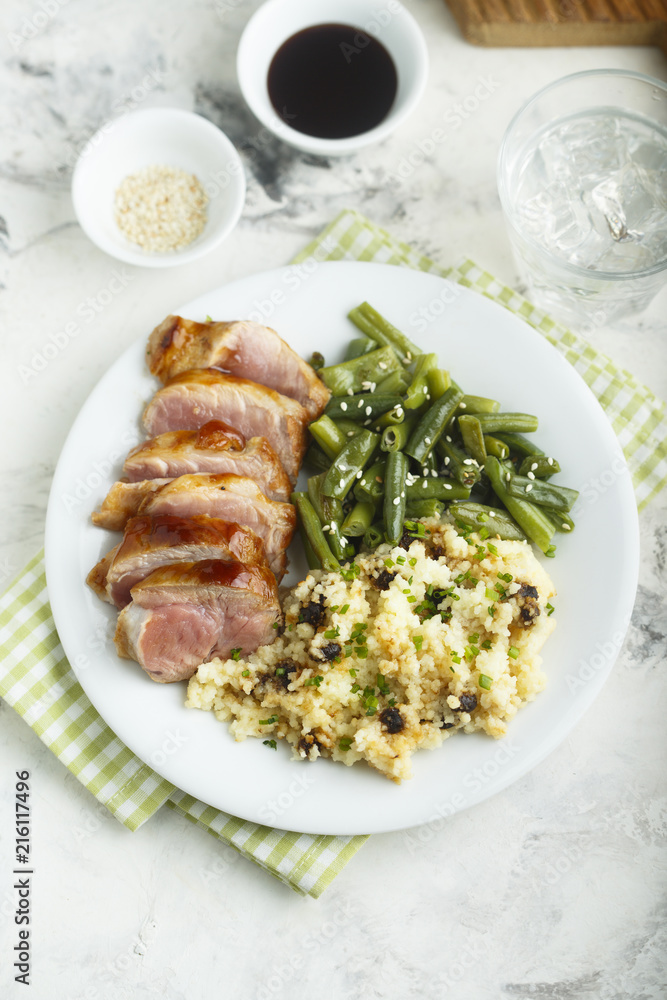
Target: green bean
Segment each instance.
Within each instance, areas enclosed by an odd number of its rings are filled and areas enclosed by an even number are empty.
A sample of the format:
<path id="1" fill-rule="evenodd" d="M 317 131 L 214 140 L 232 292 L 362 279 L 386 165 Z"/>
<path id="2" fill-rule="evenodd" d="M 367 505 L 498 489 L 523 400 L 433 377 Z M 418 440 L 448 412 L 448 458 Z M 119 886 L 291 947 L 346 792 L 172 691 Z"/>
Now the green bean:
<path id="1" fill-rule="evenodd" d="M 524 458 L 519 468 L 519 473 L 525 476 L 531 473 L 537 478 L 544 479 L 561 471 L 559 464 L 555 459 L 540 455 L 532 455 Z"/>
<path id="2" fill-rule="evenodd" d="M 348 440 L 362 432 L 363 428 L 360 424 L 345 417 L 336 418 L 335 422 L 336 426 L 340 429 Z"/>
<path id="3" fill-rule="evenodd" d="M 381 431 L 384 427 L 392 426 L 403 423 L 406 419 L 406 413 L 401 402 L 395 407 L 380 416 L 374 425 L 374 429 Z M 417 414 L 413 414 L 416 422 Z"/>
<path id="4" fill-rule="evenodd" d="M 441 397 L 451 385 L 451 378 L 447 370 L 434 367 L 429 370 L 426 377 L 427 381 L 428 391 L 433 401 Z"/>
<path id="5" fill-rule="evenodd" d="M 459 409 L 473 415 L 484 414 L 492 414 L 498 412 L 500 408 L 500 404 L 498 401 L 485 397 L 465 394 L 459 405 Z"/>
<path id="6" fill-rule="evenodd" d="M 318 371 L 324 366 L 325 360 L 323 355 L 319 351 L 314 351 L 311 356 L 309 363 L 312 368 L 316 371 Z"/>
<path id="7" fill-rule="evenodd" d="M 329 547 L 336 558 L 340 561 L 344 561 L 346 554 L 345 546 L 342 540 L 341 524 L 343 520 L 343 511 L 342 502 L 337 498 L 325 496 L 322 492 L 322 485 L 326 475 L 326 471 L 308 479 L 308 497 L 319 519 L 323 529 L 327 531 Z"/>
<path id="8" fill-rule="evenodd" d="M 556 531 L 563 533 L 569 533 L 574 530 L 575 524 L 573 520 L 569 514 L 565 512 L 556 510 L 552 508 L 542 507 L 543 511 L 549 518 L 555 526 Z"/>
<path id="9" fill-rule="evenodd" d="M 347 442 L 347 438 L 343 432 L 329 416 L 323 414 L 320 418 L 309 425 L 309 430 L 321 448 L 330 459 L 334 459 Z"/>
<path id="10" fill-rule="evenodd" d="M 446 471 L 458 482 L 465 487 L 472 488 L 480 479 L 480 469 L 475 460 L 469 457 L 463 449 L 453 442 L 450 436 L 446 435 L 439 440 L 437 450 L 443 455 Z"/>
<path id="11" fill-rule="evenodd" d="M 465 414 L 458 417 L 458 425 L 463 441 L 464 447 L 468 454 L 482 466 L 486 456 L 486 449 L 481 425 L 477 415 Z"/>
<path id="12" fill-rule="evenodd" d="M 364 535 L 364 545 L 369 549 L 373 550 L 384 541 L 384 529 L 383 522 L 380 521 L 375 523 L 368 528 Z"/>
<path id="13" fill-rule="evenodd" d="M 301 538 L 305 556 L 309 569 L 320 569 L 321 567 L 320 562 L 316 555 L 308 538 L 303 532 Z"/>
<path id="14" fill-rule="evenodd" d="M 334 419 L 341 417 L 357 420 L 362 423 L 368 420 L 372 420 L 400 405 L 402 401 L 399 395 L 381 395 L 377 393 L 362 393 L 353 396 L 333 397 L 329 402 L 325 410 L 326 415 Z"/>
<path id="15" fill-rule="evenodd" d="M 501 432 L 496 435 L 502 441 L 509 446 L 511 454 L 515 453 L 522 456 L 533 455 L 544 455 L 544 452 L 535 444 L 521 434 Z"/>
<path id="16" fill-rule="evenodd" d="M 401 352 L 405 362 L 410 363 L 423 353 L 408 337 L 390 323 L 366 301 L 359 306 L 359 310 L 385 338 L 390 343 Z"/>
<path id="17" fill-rule="evenodd" d="M 424 499 L 435 499 L 448 501 L 455 500 L 466 500 L 470 495 L 470 489 L 456 482 L 439 477 L 428 477 L 419 478 L 406 484 L 406 496 L 409 502 Z"/>
<path id="18" fill-rule="evenodd" d="M 386 462 L 386 458 L 383 456 L 382 460 L 375 463 L 364 471 L 362 477 L 359 478 L 354 488 L 354 496 L 357 501 L 378 501 L 384 494 L 384 482 Z"/>
<path id="19" fill-rule="evenodd" d="M 327 571 L 335 571 L 340 569 L 340 564 L 331 551 L 323 532 L 321 523 L 306 493 L 300 492 L 293 492 L 290 499 L 295 506 L 302 534 L 307 538 L 314 555 L 323 569 Z"/>
<path id="20" fill-rule="evenodd" d="M 422 406 L 429 395 L 428 390 L 427 376 L 429 371 L 435 368 L 437 364 L 437 356 L 434 352 L 427 354 L 422 354 L 417 360 L 413 378 L 407 390 L 403 404 L 406 409 L 411 410 L 417 409 Z"/>
<path id="21" fill-rule="evenodd" d="M 345 537 L 349 536 L 356 537 L 364 535 L 371 526 L 375 512 L 375 503 L 360 501 L 355 504 L 346 517 L 342 525 L 342 532 Z"/>
<path id="22" fill-rule="evenodd" d="M 555 553 L 555 547 L 551 543 L 555 528 L 551 522 L 538 507 L 524 499 L 520 499 L 513 496 L 507 490 L 506 476 L 510 475 L 496 457 L 488 455 L 485 464 L 485 468 L 497 497 L 501 501 L 529 538 L 536 543 L 545 554 L 550 556 Z"/>
<path id="23" fill-rule="evenodd" d="M 334 396 L 346 396 L 351 389 L 353 393 L 361 392 L 365 383 L 376 383 L 391 372 L 399 368 L 399 363 L 391 347 L 383 347 L 353 359 L 342 362 L 336 365 L 323 367 L 318 374 L 331 391 Z"/>
<path id="24" fill-rule="evenodd" d="M 404 394 L 411 380 L 408 374 L 402 370 L 398 369 L 390 373 L 377 382 L 376 391 L 381 394 Z"/>
<path id="25" fill-rule="evenodd" d="M 344 361 L 349 361 L 362 356 L 378 348 L 378 343 L 374 340 L 367 336 L 352 339 L 349 343 L 345 354 Z"/>
<path id="26" fill-rule="evenodd" d="M 580 494 L 576 490 L 546 482 L 544 480 L 532 479 L 518 475 L 512 475 L 507 484 L 507 489 L 511 496 L 527 500 L 538 505 L 551 507 L 555 510 L 570 511 Z"/>
<path id="27" fill-rule="evenodd" d="M 510 446 L 499 438 L 489 435 L 484 435 L 484 443 L 486 451 L 501 460 L 508 458 L 510 451 Z"/>
<path id="28" fill-rule="evenodd" d="M 445 509 L 445 505 L 440 501 L 434 498 L 429 499 L 423 499 L 411 501 L 409 499 L 406 504 L 406 517 L 416 519 L 440 517 Z"/>
<path id="29" fill-rule="evenodd" d="M 365 431 L 349 441 L 335 459 L 322 484 L 322 492 L 326 495 L 344 499 L 355 480 L 371 457 L 379 442 L 378 435 L 370 431 Z"/>
<path id="30" fill-rule="evenodd" d="M 399 450 L 403 450 L 408 440 L 412 430 L 416 422 L 416 417 L 411 417 L 403 421 L 403 422 L 385 427 L 382 433 L 380 445 L 382 451 L 389 452 Z"/>
<path id="31" fill-rule="evenodd" d="M 538 417 L 529 414 L 514 412 L 504 412 L 489 414 L 482 413 L 477 415 L 484 433 L 507 432 L 529 432 L 536 431 L 538 427 Z"/>
<path id="32" fill-rule="evenodd" d="M 421 462 L 436 444 L 456 409 L 462 396 L 460 389 L 452 385 L 439 399 L 432 403 L 427 411 L 420 419 L 413 431 L 405 450 L 407 454 Z"/>
<path id="33" fill-rule="evenodd" d="M 498 537 L 509 540 L 525 540 L 526 536 L 522 529 L 507 512 L 478 503 L 464 502 L 462 503 L 452 503 L 448 508 L 451 514 L 457 519 L 481 533 L 481 538 L 492 537 Z"/>
<path id="34" fill-rule="evenodd" d="M 307 449 L 304 459 L 304 464 L 309 468 L 317 472 L 326 471 L 330 468 L 331 460 L 314 441 Z"/>
<path id="35" fill-rule="evenodd" d="M 383 518 L 388 542 L 397 543 L 402 534 L 406 503 L 406 480 L 408 472 L 408 460 L 406 455 L 402 450 L 388 453 L 385 475 L 385 491 L 383 505 Z"/>

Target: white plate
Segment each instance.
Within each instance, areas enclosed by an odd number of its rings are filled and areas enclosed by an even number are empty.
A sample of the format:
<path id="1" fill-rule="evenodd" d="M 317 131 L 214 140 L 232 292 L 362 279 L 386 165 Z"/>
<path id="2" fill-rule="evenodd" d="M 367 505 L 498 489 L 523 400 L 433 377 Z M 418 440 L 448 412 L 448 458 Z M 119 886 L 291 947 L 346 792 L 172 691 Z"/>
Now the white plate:
<path id="1" fill-rule="evenodd" d="M 146 330 L 100 381 L 74 423 L 56 469 L 47 515 L 46 562 L 50 601 L 64 650 L 91 702 L 123 742 L 173 784 L 207 803 L 239 817 L 297 831 L 327 834 L 352 834 L 396 830 L 435 820 L 480 802 L 525 774 L 564 739 L 600 690 L 618 652 L 631 614 L 637 581 L 639 551 L 637 513 L 630 479 L 619 445 L 598 402 L 570 365 L 537 333 L 512 314 L 479 295 L 431 275 L 393 266 L 340 262 L 285 268 L 256 275 L 209 293 L 174 311 L 192 319 L 252 317 L 273 326 L 302 356 L 321 349 L 330 363 L 339 360 L 354 329 L 345 314 L 366 299 L 426 349 L 435 351 L 466 390 L 499 399 L 504 409 L 532 412 L 540 416 L 539 444 L 562 463 L 560 481 L 581 490 L 574 534 L 557 536 L 558 554 L 547 566 L 560 594 L 555 602 L 558 626 L 543 650 L 549 687 L 511 723 L 507 739 L 497 742 L 481 734 L 454 736 L 439 749 L 414 755 L 414 777 L 399 787 L 362 764 L 351 768 L 324 759 L 312 764 L 292 760 L 286 744 L 274 752 L 253 738 L 237 744 L 213 714 L 184 708 L 185 684 L 157 685 L 135 663 L 117 658 L 111 638 L 116 616 L 83 582 L 89 570 L 118 537 L 91 526 L 90 514 L 119 475 L 124 455 L 139 437 L 141 408 L 157 387 L 144 366 Z M 175 305 L 165 300 L 165 315 Z"/>

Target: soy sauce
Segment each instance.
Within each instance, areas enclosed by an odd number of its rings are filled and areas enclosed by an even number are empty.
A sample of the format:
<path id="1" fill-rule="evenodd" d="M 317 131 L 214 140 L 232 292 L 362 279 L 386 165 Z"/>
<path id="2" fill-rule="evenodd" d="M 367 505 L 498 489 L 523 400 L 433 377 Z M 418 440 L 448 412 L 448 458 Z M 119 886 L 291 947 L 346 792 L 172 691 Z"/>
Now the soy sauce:
<path id="1" fill-rule="evenodd" d="M 278 49 L 269 67 L 268 78 L 269 97 L 277 113 L 291 128 L 314 137 L 334 139 L 352 137 L 370 130 L 382 122 L 389 112 L 395 99 L 398 81 L 395 64 L 387 50 L 377 39 L 350 25 L 330 23 L 309 27 L 292 36 Z"/>

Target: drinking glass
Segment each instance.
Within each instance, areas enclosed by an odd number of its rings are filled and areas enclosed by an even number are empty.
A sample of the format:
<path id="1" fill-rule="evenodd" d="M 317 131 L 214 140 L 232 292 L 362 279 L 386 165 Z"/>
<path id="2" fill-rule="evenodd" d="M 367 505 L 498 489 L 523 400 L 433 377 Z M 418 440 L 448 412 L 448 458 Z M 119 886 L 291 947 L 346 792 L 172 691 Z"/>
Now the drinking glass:
<path id="1" fill-rule="evenodd" d="M 667 281 L 667 86 L 654 78 L 621 70 L 595 70 L 573 74 L 550 84 L 525 103 L 512 120 L 501 144 L 498 166 L 498 187 L 512 248 L 532 300 L 557 318 L 575 326 L 611 324 L 615 319 L 642 311 Z"/>

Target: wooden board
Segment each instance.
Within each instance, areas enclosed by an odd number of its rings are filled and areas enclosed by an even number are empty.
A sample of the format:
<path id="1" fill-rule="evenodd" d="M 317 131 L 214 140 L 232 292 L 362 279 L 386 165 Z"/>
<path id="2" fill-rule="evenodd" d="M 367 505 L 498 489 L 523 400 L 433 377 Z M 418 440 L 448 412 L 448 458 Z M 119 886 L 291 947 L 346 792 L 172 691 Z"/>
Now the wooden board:
<path id="1" fill-rule="evenodd" d="M 522 46 L 526 47 L 612 45 L 658 45 L 667 53 L 667 0 L 446 0 L 466 39 L 475 44 L 490 46 Z"/>

